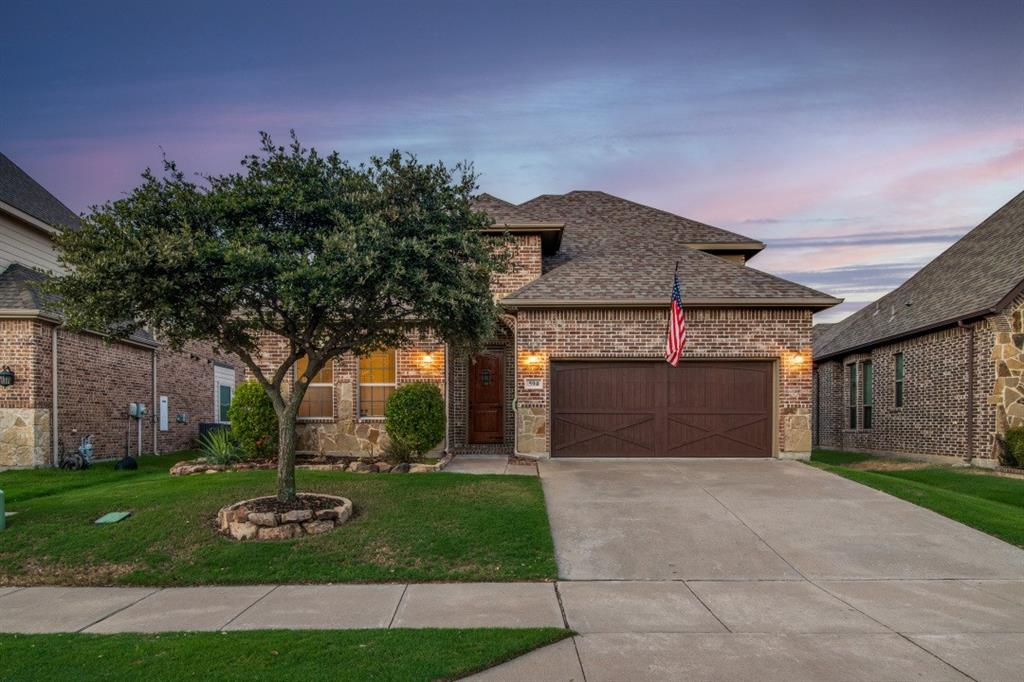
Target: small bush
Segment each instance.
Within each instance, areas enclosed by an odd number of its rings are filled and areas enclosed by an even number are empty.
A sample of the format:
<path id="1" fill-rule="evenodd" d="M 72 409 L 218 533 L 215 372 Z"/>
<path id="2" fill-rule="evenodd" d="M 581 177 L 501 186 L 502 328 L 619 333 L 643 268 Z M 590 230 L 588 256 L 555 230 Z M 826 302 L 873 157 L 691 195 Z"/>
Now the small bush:
<path id="1" fill-rule="evenodd" d="M 416 451 L 403 441 L 393 438 L 389 438 L 387 443 L 383 448 L 383 456 L 385 460 L 393 464 L 412 463 L 418 461 L 419 457 Z"/>
<path id="2" fill-rule="evenodd" d="M 219 429 L 210 432 L 201 439 L 200 448 L 203 456 L 209 464 L 227 465 L 243 460 L 243 453 L 234 441 L 229 429 Z"/>
<path id="3" fill-rule="evenodd" d="M 236 390 L 228 410 L 232 434 L 244 453 L 250 458 L 265 459 L 273 457 L 277 450 L 278 432 L 278 419 L 271 400 L 259 383 L 255 381 L 248 381 L 241 384 Z"/>
<path id="4" fill-rule="evenodd" d="M 409 448 L 417 456 L 422 455 L 440 443 L 444 436 L 445 428 L 445 412 L 443 398 L 438 386 L 427 383 L 410 383 L 402 386 L 395 390 L 388 399 L 385 408 L 385 429 L 389 438 Z"/>
<path id="5" fill-rule="evenodd" d="M 1005 447 L 1006 457 L 1008 461 L 1003 463 L 1013 466 L 1024 466 L 1024 426 L 1008 429 L 1006 434 Z"/>

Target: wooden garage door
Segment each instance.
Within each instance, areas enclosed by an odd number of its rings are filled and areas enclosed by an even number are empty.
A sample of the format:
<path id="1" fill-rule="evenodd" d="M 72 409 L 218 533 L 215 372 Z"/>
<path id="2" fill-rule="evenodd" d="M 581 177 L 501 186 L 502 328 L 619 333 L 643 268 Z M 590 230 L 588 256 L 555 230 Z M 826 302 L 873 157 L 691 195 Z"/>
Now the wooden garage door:
<path id="1" fill-rule="evenodd" d="M 766 457 L 771 455 L 772 427 L 772 366 L 770 362 L 682 362 L 675 368 L 665 362 L 565 362 L 552 362 L 552 455 L 558 457 Z"/>

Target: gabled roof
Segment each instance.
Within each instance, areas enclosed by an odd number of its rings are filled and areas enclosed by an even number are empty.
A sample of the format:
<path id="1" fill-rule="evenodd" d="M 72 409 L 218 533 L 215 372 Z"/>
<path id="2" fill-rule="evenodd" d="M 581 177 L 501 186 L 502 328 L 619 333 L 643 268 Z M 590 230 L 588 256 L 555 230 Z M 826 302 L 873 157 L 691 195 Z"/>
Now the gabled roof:
<path id="1" fill-rule="evenodd" d="M 961 320 L 976 318 L 1002 309 L 1024 289 L 1024 193 L 1023 191 L 938 256 L 898 288 L 828 329 L 815 343 L 814 356 L 818 360 L 953 324 Z"/>
<path id="2" fill-rule="evenodd" d="M 78 229 L 80 225 L 78 216 L 6 156 L 0 152 L 0 201 L 56 229 Z"/>
<path id="3" fill-rule="evenodd" d="M 43 292 L 41 287 L 47 278 L 45 274 L 13 262 L 0 275 L 0 317 L 11 317 L 38 316 L 58 322 L 61 318 L 59 299 Z M 147 331 L 140 329 L 128 336 L 128 341 L 147 346 L 154 347 L 158 345 Z"/>
<path id="4" fill-rule="evenodd" d="M 576 191 L 561 195 L 543 195 L 517 206 L 488 195 L 483 210 L 493 210 L 503 217 L 513 216 L 548 222 L 565 221 L 560 251 L 545 258 L 542 276 L 502 300 L 509 307 L 584 305 L 638 305 L 661 306 L 669 304 L 674 268 L 678 261 L 683 304 L 717 306 L 789 306 L 821 309 L 835 305 L 841 301 L 818 291 L 710 254 L 728 251 L 752 256 L 765 246 L 760 242 L 738 234 L 597 191 Z"/>

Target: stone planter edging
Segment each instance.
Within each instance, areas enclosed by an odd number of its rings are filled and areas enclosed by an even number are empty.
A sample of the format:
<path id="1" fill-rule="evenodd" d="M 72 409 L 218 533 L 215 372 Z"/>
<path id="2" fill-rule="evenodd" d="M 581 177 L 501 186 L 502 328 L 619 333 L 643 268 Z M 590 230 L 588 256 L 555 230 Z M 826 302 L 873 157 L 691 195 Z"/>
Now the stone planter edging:
<path id="1" fill-rule="evenodd" d="M 314 498 L 327 499 L 337 503 L 334 507 L 320 510 L 295 510 L 281 513 L 251 511 L 246 507 L 255 502 L 274 498 L 272 495 L 241 501 L 225 507 L 218 512 L 218 528 L 221 533 L 237 540 L 277 540 L 290 539 L 306 535 L 315 535 L 330 531 L 346 522 L 352 516 L 353 506 L 351 500 L 343 497 L 323 494 L 299 493 L 299 498 Z"/>
<path id="2" fill-rule="evenodd" d="M 450 452 L 433 464 L 417 463 L 393 465 L 382 460 L 368 461 L 356 459 L 347 462 L 315 464 L 297 464 L 296 469 L 323 471 L 346 471 L 356 473 L 426 473 L 444 470 L 455 456 Z M 184 460 L 173 464 L 168 473 L 173 476 L 181 476 L 236 471 L 276 469 L 276 462 L 244 462 L 227 465 L 210 464 L 199 460 Z"/>

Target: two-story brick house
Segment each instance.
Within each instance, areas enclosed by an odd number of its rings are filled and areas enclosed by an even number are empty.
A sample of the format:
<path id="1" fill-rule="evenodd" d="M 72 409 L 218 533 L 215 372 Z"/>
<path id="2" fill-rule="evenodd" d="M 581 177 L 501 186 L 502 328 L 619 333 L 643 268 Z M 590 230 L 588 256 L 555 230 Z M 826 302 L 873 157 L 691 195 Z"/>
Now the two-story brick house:
<path id="1" fill-rule="evenodd" d="M 489 231 L 510 234 L 513 266 L 492 284 L 504 310 L 501 332 L 475 357 L 455 357 L 442 345 L 423 338 L 409 346 L 364 357 L 340 356 L 313 381 L 300 415 L 299 450 L 328 453 L 375 452 L 381 448 L 384 402 L 398 384 L 427 380 L 441 387 L 449 411 L 445 448 L 455 452 L 514 454 L 533 457 L 610 456 L 808 457 L 811 446 L 811 314 L 839 303 L 837 299 L 749 267 L 746 263 L 764 248 L 763 242 L 600 192 L 578 191 L 560 195 L 543 195 L 518 206 L 484 194 L 476 204 L 495 221 Z M 669 299 L 677 262 L 690 335 L 683 361 L 675 368 L 663 361 Z M 273 368 L 281 349 L 270 340 L 263 347 L 263 363 Z"/>
<path id="2" fill-rule="evenodd" d="M 999 437 L 1009 428 L 1024 425 L 1024 193 L 1020 193 L 895 290 L 837 324 L 821 329 L 814 342 L 816 419 L 814 440 L 820 446 L 848 450 L 955 458 L 990 467 L 998 460 Z"/>
<path id="3" fill-rule="evenodd" d="M 130 453 L 176 451 L 194 445 L 200 423 L 224 421 L 234 386 L 242 377 L 241 364 L 203 344 L 191 344 L 181 353 L 170 352 L 143 330 L 122 341 L 113 341 L 100 334 L 70 332 L 62 326 L 59 303 L 45 298 L 38 287 L 48 273 L 62 270 L 51 238 L 61 230 L 79 228 L 79 217 L 7 157 L 0 153 L 0 370 L 7 367 L 14 377 L 10 386 L 0 386 L 0 468 L 49 466 L 57 463 L 61 448 L 74 451 L 83 436 L 93 435 L 96 457 L 110 457 Z M 129 415 L 129 404 L 144 404 L 147 412 L 138 421 Z"/>

